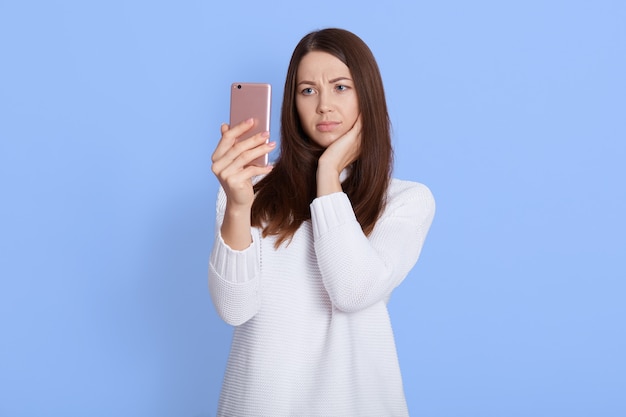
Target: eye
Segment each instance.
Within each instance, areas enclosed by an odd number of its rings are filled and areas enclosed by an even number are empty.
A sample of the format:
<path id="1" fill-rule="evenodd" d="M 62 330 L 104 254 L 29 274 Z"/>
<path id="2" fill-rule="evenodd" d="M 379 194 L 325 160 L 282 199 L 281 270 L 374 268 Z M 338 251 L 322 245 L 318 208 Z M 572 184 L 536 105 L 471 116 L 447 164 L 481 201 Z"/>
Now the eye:
<path id="1" fill-rule="evenodd" d="M 341 92 L 346 91 L 349 87 L 345 85 L 338 85 L 337 84 L 336 89 Z"/>
<path id="2" fill-rule="evenodd" d="M 302 94 L 305 95 L 310 95 L 314 93 L 314 91 L 313 89 L 309 87 L 310 88 L 306 88 L 301 91 Z"/>

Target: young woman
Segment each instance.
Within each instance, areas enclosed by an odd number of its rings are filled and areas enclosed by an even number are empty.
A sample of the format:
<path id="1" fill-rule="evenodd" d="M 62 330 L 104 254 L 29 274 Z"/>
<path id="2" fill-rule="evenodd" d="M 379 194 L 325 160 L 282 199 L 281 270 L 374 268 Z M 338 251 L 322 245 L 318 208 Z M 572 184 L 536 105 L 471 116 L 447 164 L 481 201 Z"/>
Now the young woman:
<path id="1" fill-rule="evenodd" d="M 267 132 L 236 143 L 252 126 L 251 120 L 235 126 L 221 125 L 222 136 L 212 158 L 212 168 L 221 185 L 217 203 L 216 237 L 210 261 L 209 286 L 213 302 L 220 316 L 235 329 L 218 409 L 219 416 L 408 416 L 387 303 L 393 289 L 399 285 L 416 262 L 434 215 L 435 205 L 430 189 L 419 183 L 391 179 L 392 155 L 389 121 L 381 77 L 375 59 L 366 44 L 354 34 L 340 29 L 326 29 L 307 34 L 295 48 L 287 72 L 281 117 L 281 154 L 273 167 L 257 167 L 249 163 L 274 149 L 274 142 L 266 144 Z"/>

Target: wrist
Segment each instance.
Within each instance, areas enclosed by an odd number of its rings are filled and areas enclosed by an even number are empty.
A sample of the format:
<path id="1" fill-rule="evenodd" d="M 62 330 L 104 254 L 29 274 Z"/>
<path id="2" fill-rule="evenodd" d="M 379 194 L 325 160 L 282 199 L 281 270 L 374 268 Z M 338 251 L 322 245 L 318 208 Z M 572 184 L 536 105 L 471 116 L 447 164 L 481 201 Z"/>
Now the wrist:
<path id="1" fill-rule="evenodd" d="M 332 170 L 323 170 L 318 167 L 316 178 L 317 184 L 317 197 L 342 191 L 339 172 Z"/>
<path id="2" fill-rule="evenodd" d="M 250 233 L 251 225 L 251 207 L 245 205 L 227 204 L 221 228 L 221 234 L 224 241 L 229 247 L 235 250 L 243 250 L 249 246 L 252 242 L 252 238 Z"/>
<path id="3" fill-rule="evenodd" d="M 225 215 L 234 218 L 242 218 L 249 217 L 251 212 L 252 203 L 245 203 L 243 204 L 239 203 L 235 203 L 227 201 L 225 209 Z"/>
<path id="4" fill-rule="evenodd" d="M 343 170 L 339 165 L 339 161 L 334 161 L 330 158 L 326 158 L 324 153 L 318 160 L 317 171 L 318 173 L 331 174 L 335 173 L 338 174 Z"/>

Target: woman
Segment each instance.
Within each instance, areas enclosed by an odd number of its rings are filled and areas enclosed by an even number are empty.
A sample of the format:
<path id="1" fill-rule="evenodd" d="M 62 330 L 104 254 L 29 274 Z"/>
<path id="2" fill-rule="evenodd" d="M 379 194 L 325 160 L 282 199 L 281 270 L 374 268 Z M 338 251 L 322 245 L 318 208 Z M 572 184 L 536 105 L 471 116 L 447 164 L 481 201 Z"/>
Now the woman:
<path id="1" fill-rule="evenodd" d="M 213 302 L 220 316 L 235 329 L 220 400 L 218 416 L 408 416 L 391 325 L 386 304 L 393 289 L 400 284 L 417 260 L 434 215 L 435 203 L 427 186 L 391 178 L 392 158 L 390 127 L 381 76 L 372 53 L 359 37 L 342 29 L 326 29 L 307 34 L 295 48 L 287 72 L 281 117 L 281 154 L 273 167 L 257 167 L 248 163 L 274 149 L 274 142 L 265 143 L 269 132 L 235 143 L 235 139 L 253 127 L 251 120 L 235 126 L 221 125 L 222 137 L 212 157 L 212 168 L 222 187 L 218 196 L 216 238 L 210 261 L 209 284 Z"/>

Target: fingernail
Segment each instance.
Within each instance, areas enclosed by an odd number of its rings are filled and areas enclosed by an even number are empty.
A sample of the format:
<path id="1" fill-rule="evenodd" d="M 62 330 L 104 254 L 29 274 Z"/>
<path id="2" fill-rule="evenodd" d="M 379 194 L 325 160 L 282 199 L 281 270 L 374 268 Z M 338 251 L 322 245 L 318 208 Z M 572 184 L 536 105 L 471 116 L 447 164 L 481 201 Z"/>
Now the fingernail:
<path id="1" fill-rule="evenodd" d="M 267 144 L 271 147 L 275 147 L 276 146 L 276 142 L 270 142 Z"/>
<path id="2" fill-rule="evenodd" d="M 266 138 L 269 137 L 270 133 L 269 131 L 266 131 L 262 133 L 262 137 Z"/>

